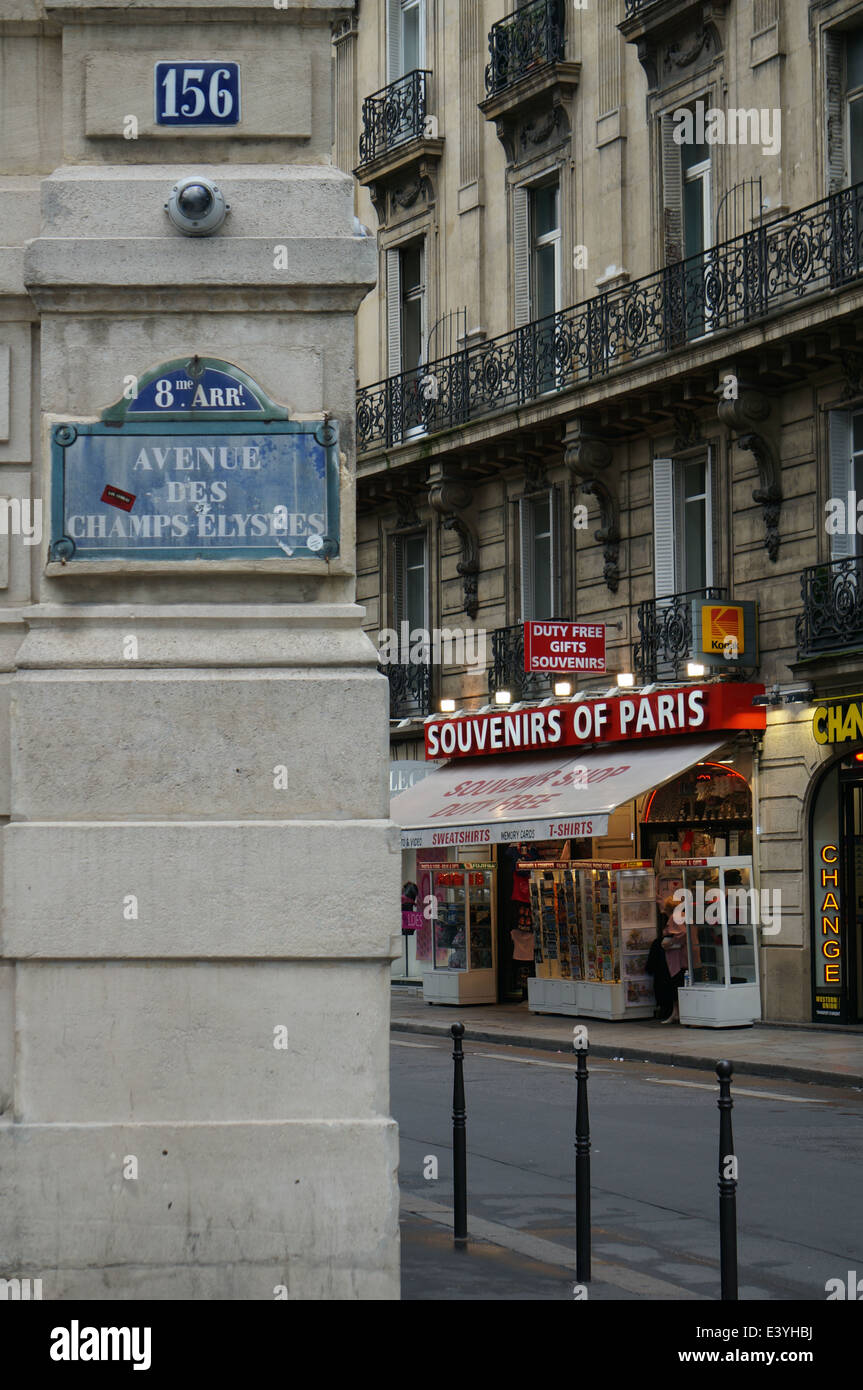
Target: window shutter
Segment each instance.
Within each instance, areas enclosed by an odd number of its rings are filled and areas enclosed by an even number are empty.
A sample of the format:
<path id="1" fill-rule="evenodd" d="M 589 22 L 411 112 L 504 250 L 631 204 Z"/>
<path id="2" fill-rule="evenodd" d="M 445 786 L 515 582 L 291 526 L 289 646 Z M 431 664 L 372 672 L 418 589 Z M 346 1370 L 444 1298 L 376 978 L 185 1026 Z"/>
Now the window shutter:
<path id="1" fill-rule="evenodd" d="M 401 7 L 400 0 L 387 0 L 386 12 L 387 22 L 387 85 L 395 81 L 403 75 L 401 68 Z"/>
<path id="2" fill-rule="evenodd" d="M 386 302 L 387 324 L 387 376 L 397 376 L 402 371 L 401 350 L 401 288 L 400 255 L 398 248 L 386 250 Z"/>
<path id="3" fill-rule="evenodd" d="M 428 295 L 427 270 L 427 242 L 424 236 L 420 244 L 420 276 L 422 288 L 421 311 L 421 351 L 420 366 L 428 363 Z"/>
<path id="4" fill-rule="evenodd" d="M 394 536 L 392 546 L 392 590 L 393 600 L 392 609 L 394 626 L 400 641 L 399 625 L 406 616 L 404 554 L 404 536 Z"/>
<path id="5" fill-rule="evenodd" d="M 514 300 L 514 325 L 518 327 L 529 322 L 531 313 L 529 237 L 529 193 L 527 187 L 523 185 L 513 189 Z"/>
<path id="6" fill-rule="evenodd" d="M 829 416 L 829 495 L 831 499 L 840 499 L 846 507 L 848 496 L 854 485 L 851 446 L 851 414 L 846 411 L 830 411 Z M 846 559 L 854 555 L 856 536 L 847 534 L 847 524 L 844 532 L 830 535 L 830 560 Z M 853 523 L 856 526 L 856 516 Z"/>
<path id="7" fill-rule="evenodd" d="M 663 232 L 664 256 L 666 265 L 683 260 L 683 181 L 681 148 L 673 138 L 674 126 L 672 112 L 662 114 L 660 123 L 661 143 Z"/>
<path id="8" fill-rule="evenodd" d="M 654 458 L 653 463 L 654 564 L 655 578 L 655 597 L 660 598 L 673 594 L 675 590 L 674 535 L 675 500 L 674 495 L 674 469 L 673 460 L 669 458 Z"/>
<path id="9" fill-rule="evenodd" d="M 550 525 L 551 583 L 552 617 L 556 619 L 561 617 L 561 594 L 562 588 L 560 534 L 560 490 L 557 486 L 550 488 L 549 499 Z"/>
<path id="10" fill-rule="evenodd" d="M 824 34 L 824 72 L 826 155 L 828 193 L 834 193 L 848 185 L 845 120 L 845 47 L 842 33 L 828 29 Z"/>
<path id="11" fill-rule="evenodd" d="M 533 616 L 534 606 L 534 538 L 533 513 L 528 499 L 522 497 L 518 502 L 519 515 L 520 549 L 521 622 L 528 620 Z"/>
<path id="12" fill-rule="evenodd" d="M 723 515 L 719 485 L 719 470 L 718 461 L 713 449 L 709 445 L 707 456 L 708 478 L 708 493 L 710 500 L 709 533 L 707 538 L 709 569 L 707 582 L 709 587 L 716 585 L 720 571 L 721 552 L 719 538 L 719 518 Z"/>

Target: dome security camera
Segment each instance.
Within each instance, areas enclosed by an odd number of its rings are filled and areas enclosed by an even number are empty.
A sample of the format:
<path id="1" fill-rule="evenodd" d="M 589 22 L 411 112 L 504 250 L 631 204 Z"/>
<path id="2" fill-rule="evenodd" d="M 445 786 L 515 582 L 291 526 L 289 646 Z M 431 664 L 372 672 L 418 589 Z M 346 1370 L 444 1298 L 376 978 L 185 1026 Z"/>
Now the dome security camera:
<path id="1" fill-rule="evenodd" d="M 230 208 L 219 188 L 204 176 L 189 176 L 175 184 L 165 209 L 173 225 L 186 235 L 193 236 L 209 235 L 221 226 Z"/>

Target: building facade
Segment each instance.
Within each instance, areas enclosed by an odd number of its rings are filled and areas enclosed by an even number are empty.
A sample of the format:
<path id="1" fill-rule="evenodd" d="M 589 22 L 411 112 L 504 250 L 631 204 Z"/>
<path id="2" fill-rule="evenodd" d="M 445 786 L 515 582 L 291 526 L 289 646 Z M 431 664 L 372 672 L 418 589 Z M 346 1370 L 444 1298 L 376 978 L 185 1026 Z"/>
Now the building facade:
<path id="1" fill-rule="evenodd" d="M 758 603 L 760 647 L 745 667 L 767 689 L 767 729 L 748 746 L 754 855 L 762 889 L 781 892 L 781 931 L 762 939 L 761 974 L 765 1018 L 857 1022 L 863 1017 L 863 851 L 855 695 L 863 688 L 863 580 L 855 496 L 863 447 L 863 5 L 859 0 L 585 0 L 363 0 L 357 21 L 336 36 L 337 161 L 357 173 L 359 218 L 378 234 L 379 283 L 358 314 L 357 474 L 359 595 L 373 639 L 384 629 L 483 630 L 489 658 L 480 665 L 460 651 L 390 661 L 392 758 L 421 760 L 423 721 L 449 697 L 460 712 L 481 709 L 501 691 L 528 707 L 551 694 L 551 683 L 523 675 L 522 621 L 557 618 L 608 624 L 608 673 L 633 672 L 638 687 L 685 683 L 693 646 L 691 598 Z M 641 831 L 618 828 L 618 848 Z M 839 500 L 845 521 L 828 526 Z"/>

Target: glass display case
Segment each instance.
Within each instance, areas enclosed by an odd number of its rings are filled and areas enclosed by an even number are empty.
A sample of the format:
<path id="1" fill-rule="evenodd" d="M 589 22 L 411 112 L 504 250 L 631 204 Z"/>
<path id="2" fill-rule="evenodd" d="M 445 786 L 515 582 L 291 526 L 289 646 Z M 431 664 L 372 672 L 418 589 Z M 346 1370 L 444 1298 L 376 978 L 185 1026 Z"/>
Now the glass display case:
<path id="1" fill-rule="evenodd" d="M 655 875 L 648 861 L 573 861 L 531 864 L 531 901 L 538 952 L 536 978 L 528 982 L 530 1011 L 610 1018 L 652 1017 L 655 1003 L 652 978 L 647 972 L 647 956 L 656 931 Z"/>
<path id="2" fill-rule="evenodd" d="M 679 874 L 687 896 L 682 900 L 687 916 L 687 982 L 679 991 L 680 1024 L 705 1027 L 749 1026 L 761 1018 L 758 942 L 758 898 L 753 885 L 751 856 L 667 860 L 668 868 Z"/>
<path id="3" fill-rule="evenodd" d="M 496 1002 L 495 864 L 446 862 L 423 866 L 430 873 L 432 925 L 432 960 L 423 975 L 423 990 L 426 1003 Z"/>

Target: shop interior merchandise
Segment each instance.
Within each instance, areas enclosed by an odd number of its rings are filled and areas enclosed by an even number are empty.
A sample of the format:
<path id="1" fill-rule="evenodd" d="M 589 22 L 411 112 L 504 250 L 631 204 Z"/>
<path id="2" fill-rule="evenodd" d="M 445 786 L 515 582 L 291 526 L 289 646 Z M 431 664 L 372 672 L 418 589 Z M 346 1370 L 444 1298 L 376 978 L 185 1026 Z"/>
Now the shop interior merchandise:
<path id="1" fill-rule="evenodd" d="M 647 802 L 640 829 L 641 854 L 652 862 L 657 876 L 657 896 L 660 901 L 680 886 L 680 877 L 665 872 L 665 861 L 670 858 L 744 856 L 752 854 L 752 800 L 749 786 L 742 774 L 723 764 L 710 762 L 698 764 L 679 777 L 652 793 Z"/>
<path id="2" fill-rule="evenodd" d="M 648 861 L 578 861 L 531 866 L 531 897 L 537 953 L 536 980 L 530 982 L 529 998 L 535 1012 L 557 1012 L 546 1005 L 563 1003 L 600 1016 L 615 1017 L 636 1011 L 643 1016 L 652 1015 L 654 1004 L 652 977 L 647 974 L 647 956 L 656 932 L 655 881 L 654 871 Z M 570 989 L 545 989 L 545 982 L 570 982 Z"/>

